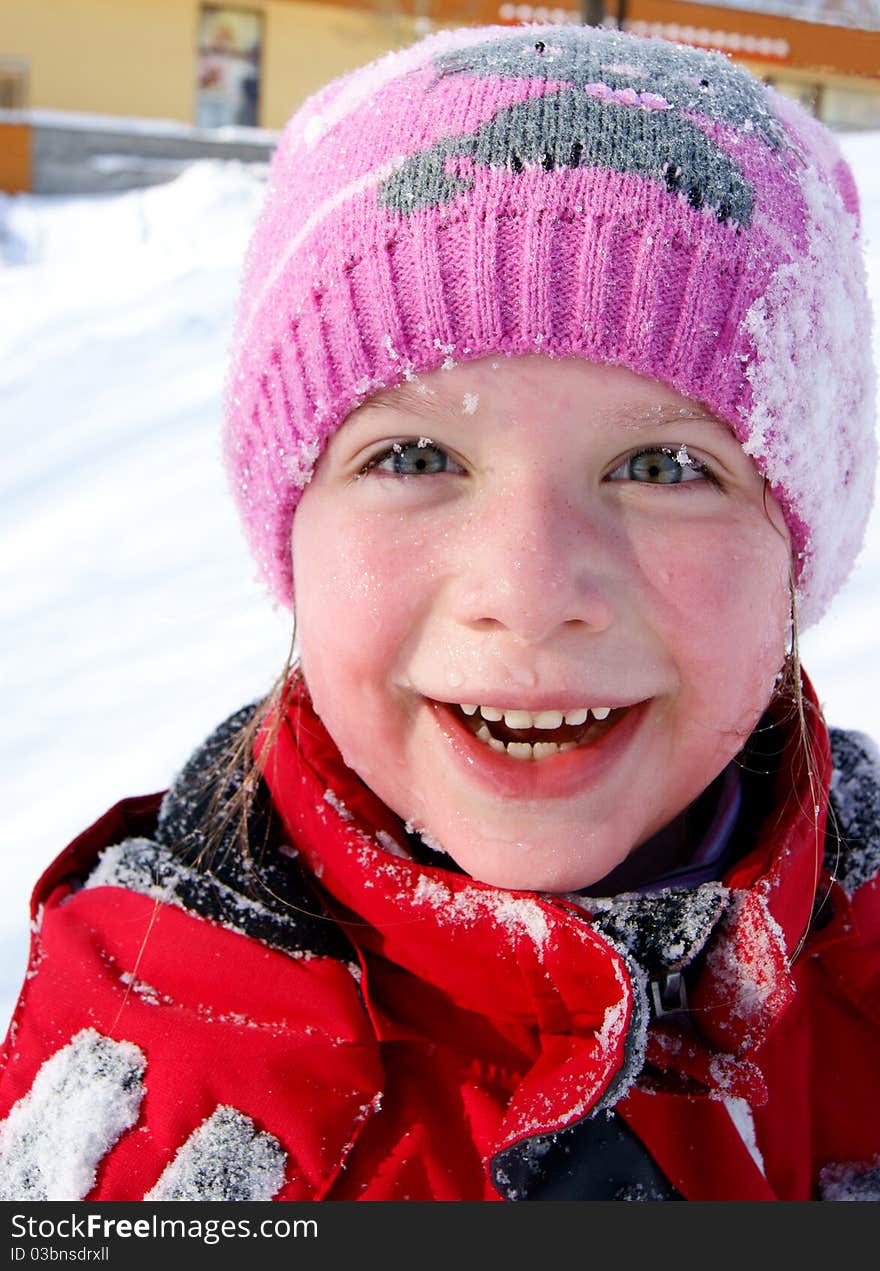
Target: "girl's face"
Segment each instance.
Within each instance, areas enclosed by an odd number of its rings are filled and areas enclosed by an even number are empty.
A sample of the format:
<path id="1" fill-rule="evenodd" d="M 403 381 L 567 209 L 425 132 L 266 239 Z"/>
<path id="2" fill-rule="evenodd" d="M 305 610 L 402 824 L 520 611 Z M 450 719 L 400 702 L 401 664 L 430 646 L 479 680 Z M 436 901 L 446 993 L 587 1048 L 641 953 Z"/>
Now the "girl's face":
<path id="1" fill-rule="evenodd" d="M 566 892 L 596 883 L 692 802 L 739 751 L 765 708 L 784 658 L 789 611 L 789 539 L 779 506 L 728 428 L 672 389 L 627 369 L 535 354 L 462 363 L 384 392 L 355 410 L 332 438 L 293 518 L 293 563 L 303 672 L 315 707 L 348 764 L 390 807 L 475 878 L 506 888 Z"/>

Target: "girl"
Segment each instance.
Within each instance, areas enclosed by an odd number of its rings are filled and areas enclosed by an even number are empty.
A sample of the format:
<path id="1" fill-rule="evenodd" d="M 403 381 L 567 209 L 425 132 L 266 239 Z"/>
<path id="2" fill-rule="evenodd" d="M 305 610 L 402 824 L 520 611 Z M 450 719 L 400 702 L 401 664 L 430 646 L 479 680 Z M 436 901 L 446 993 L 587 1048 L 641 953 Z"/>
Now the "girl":
<path id="1" fill-rule="evenodd" d="M 880 1113 L 877 1109 L 880 787 L 874 749 L 862 736 L 828 730 L 796 652 L 799 626 L 818 620 L 853 565 L 869 511 L 875 463 L 869 324 L 853 179 L 825 129 L 719 54 L 577 25 L 442 31 L 330 84 L 301 107 L 282 136 L 247 261 L 227 394 L 225 453 L 247 534 L 274 597 L 295 611 L 297 644 L 271 693 L 221 724 L 164 794 L 121 801 L 59 856 L 35 888 L 31 963 L 6 1044 L 0 1095 L 2 1194 L 5 1199 L 880 1199 Z"/>

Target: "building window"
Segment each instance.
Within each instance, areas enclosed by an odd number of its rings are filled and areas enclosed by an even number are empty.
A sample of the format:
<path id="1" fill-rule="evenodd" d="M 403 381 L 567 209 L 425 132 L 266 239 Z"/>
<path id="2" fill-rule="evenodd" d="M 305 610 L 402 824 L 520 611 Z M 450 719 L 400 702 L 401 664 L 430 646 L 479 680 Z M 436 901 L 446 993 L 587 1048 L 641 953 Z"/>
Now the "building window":
<path id="1" fill-rule="evenodd" d="M 28 78 L 27 63 L 20 59 L 0 57 L 0 109 L 23 109 L 27 103 L 27 84 Z"/>
<path id="2" fill-rule="evenodd" d="M 880 129 L 880 91 L 865 90 L 826 85 L 822 97 L 821 119 L 830 127 L 841 130 L 872 129 Z"/>
<path id="3" fill-rule="evenodd" d="M 822 85 L 805 80 L 787 78 L 774 75 L 764 77 L 765 81 L 782 94 L 795 100 L 806 110 L 815 116 L 820 115 L 822 91 Z"/>
<path id="4" fill-rule="evenodd" d="M 262 14 L 249 10 L 213 5 L 203 5 L 200 12 L 197 71 L 197 125 L 208 128 L 235 126 L 258 127 L 259 120 L 262 41 Z"/>

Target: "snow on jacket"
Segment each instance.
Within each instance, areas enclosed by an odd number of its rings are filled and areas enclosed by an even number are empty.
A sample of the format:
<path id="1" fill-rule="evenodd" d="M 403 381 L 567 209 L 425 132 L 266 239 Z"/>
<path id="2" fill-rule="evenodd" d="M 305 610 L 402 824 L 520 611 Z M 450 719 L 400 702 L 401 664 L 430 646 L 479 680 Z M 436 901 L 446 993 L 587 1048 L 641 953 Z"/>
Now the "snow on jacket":
<path id="1" fill-rule="evenodd" d="M 419 841 L 345 765 L 300 684 L 265 769 L 252 816 L 253 861 L 222 849 L 206 869 L 201 853 L 217 783 L 212 773 L 256 708 L 235 713 L 197 750 L 168 793 L 123 800 L 69 846 L 46 871 L 33 892 L 30 963 L 1 1057 L 0 1199 L 423 1200 L 427 1199 L 880 1199 L 880 1104 L 876 1097 L 880 1026 L 880 769 L 873 745 L 859 734 L 827 730 L 817 712 L 810 725 L 819 790 L 831 790 L 829 823 L 812 795 L 793 723 L 768 714 L 762 734 L 769 772 L 745 771 L 748 840 L 722 881 L 600 900 L 506 891 L 474 881 Z"/>

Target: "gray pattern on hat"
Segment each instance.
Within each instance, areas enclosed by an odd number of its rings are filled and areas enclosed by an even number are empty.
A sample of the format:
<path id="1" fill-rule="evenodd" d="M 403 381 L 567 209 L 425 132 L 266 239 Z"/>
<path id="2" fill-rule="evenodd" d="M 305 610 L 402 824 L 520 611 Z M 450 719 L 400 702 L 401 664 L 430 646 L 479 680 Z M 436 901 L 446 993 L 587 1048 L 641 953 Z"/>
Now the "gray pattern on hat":
<path id="1" fill-rule="evenodd" d="M 731 159 L 693 123 L 672 110 L 639 109 L 614 101 L 605 101 L 571 88 L 501 109 L 474 133 L 443 138 L 431 147 L 412 156 L 379 187 L 380 205 L 405 215 L 450 201 L 471 188 L 473 182 L 447 170 L 447 160 L 468 155 L 477 165 L 521 170 L 525 166 L 541 166 L 547 171 L 565 167 L 600 167 L 657 180 L 672 194 L 682 193 L 693 208 L 710 207 L 719 221 L 748 226 L 754 202 L 754 190 Z"/>
<path id="2" fill-rule="evenodd" d="M 661 39 L 634 40 L 617 32 L 591 29 L 585 41 L 582 29 L 573 24 L 536 39 L 534 34 L 517 32 L 504 40 L 497 38 L 440 54 L 433 60 L 438 79 L 457 72 L 493 77 L 538 78 L 564 82 L 579 90 L 597 82 L 616 90 L 631 87 L 640 92 L 649 91 L 663 96 L 672 108 L 684 113 L 695 113 L 758 132 L 774 148 L 783 144 L 785 134 L 782 126 L 769 109 L 761 84 L 722 54 L 670 43 Z"/>

